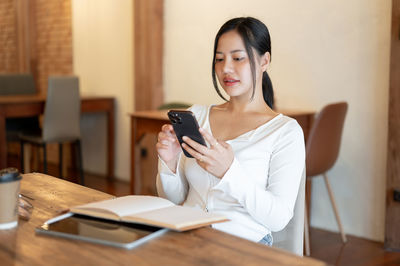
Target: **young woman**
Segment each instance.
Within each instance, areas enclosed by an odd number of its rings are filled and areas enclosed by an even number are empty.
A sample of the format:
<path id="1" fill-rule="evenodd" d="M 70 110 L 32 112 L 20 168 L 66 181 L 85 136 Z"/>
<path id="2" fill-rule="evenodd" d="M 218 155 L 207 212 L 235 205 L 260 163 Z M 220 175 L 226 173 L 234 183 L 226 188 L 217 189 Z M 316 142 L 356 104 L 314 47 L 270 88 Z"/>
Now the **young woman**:
<path id="1" fill-rule="evenodd" d="M 224 104 L 207 106 L 195 105 L 189 109 L 195 114 L 201 128 L 200 131 L 209 145 L 204 146 L 186 137 L 182 146 L 195 158 L 188 158 L 183 154 L 171 125 L 164 125 L 158 136 L 157 150 L 159 155 L 159 173 L 157 179 L 157 188 L 159 195 L 176 203 L 224 214 L 230 221 L 212 225 L 213 228 L 254 241 L 272 245 L 271 231 L 280 231 L 287 225 L 293 215 L 293 211 L 305 163 L 305 150 L 302 129 L 295 120 L 273 111 L 273 90 L 267 71 L 271 58 L 271 44 L 268 28 L 257 19 L 248 17 L 230 19 L 220 29 L 215 38 L 212 76 L 215 89 L 220 96 L 226 100 Z M 216 79 L 229 98 L 225 99 L 218 86 Z"/>

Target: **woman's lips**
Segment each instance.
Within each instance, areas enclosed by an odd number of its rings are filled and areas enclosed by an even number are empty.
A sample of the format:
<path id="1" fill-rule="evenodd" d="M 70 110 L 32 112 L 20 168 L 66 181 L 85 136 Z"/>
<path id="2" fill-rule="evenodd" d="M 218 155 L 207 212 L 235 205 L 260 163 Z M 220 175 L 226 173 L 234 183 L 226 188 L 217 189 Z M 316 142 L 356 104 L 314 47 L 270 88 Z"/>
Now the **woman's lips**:
<path id="1" fill-rule="evenodd" d="M 233 86 L 237 84 L 238 82 L 239 84 L 239 80 L 227 78 L 223 80 L 224 84 L 227 86 Z"/>

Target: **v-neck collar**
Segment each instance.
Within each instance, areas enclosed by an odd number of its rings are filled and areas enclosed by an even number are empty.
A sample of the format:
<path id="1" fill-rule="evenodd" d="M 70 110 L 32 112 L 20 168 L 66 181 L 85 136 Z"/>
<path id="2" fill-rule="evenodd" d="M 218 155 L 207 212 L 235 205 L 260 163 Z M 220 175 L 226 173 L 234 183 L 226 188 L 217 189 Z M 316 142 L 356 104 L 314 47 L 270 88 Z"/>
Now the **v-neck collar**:
<path id="1" fill-rule="evenodd" d="M 274 121 L 283 116 L 283 115 L 284 114 L 280 113 L 279 114 L 275 116 L 271 119 L 264 123 L 254 129 L 247 131 L 233 139 L 225 140 L 226 142 L 241 141 L 250 141 L 255 134 L 269 125 Z M 211 126 L 209 116 L 210 118 L 210 114 L 211 108 L 216 105 L 213 105 L 215 104 L 209 106 L 207 111 L 205 124 L 212 136 L 213 135 L 214 137 Z"/>

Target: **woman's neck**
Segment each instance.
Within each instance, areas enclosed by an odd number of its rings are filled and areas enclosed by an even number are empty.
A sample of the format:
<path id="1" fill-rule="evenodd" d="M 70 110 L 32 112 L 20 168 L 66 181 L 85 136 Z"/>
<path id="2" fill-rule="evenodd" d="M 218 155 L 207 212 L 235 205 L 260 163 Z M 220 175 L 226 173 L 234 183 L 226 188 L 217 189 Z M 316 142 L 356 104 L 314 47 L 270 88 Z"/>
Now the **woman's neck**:
<path id="1" fill-rule="evenodd" d="M 253 113 L 274 113 L 272 109 L 268 106 L 264 100 L 262 93 L 261 95 L 254 95 L 254 97 L 251 101 L 248 97 L 231 97 L 229 101 L 224 104 L 220 107 L 226 108 L 226 110 L 231 112 L 232 114 Z"/>

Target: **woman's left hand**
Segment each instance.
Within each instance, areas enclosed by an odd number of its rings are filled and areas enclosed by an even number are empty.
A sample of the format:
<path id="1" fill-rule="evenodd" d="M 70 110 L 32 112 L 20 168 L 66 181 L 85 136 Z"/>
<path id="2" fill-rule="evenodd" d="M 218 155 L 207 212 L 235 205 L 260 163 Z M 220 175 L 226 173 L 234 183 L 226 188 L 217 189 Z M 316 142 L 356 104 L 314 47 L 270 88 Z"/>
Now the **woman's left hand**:
<path id="1" fill-rule="evenodd" d="M 196 159 L 197 163 L 204 169 L 213 175 L 219 178 L 223 177 L 230 167 L 233 161 L 234 157 L 234 153 L 231 146 L 227 143 L 223 141 L 217 141 L 214 137 L 200 127 L 200 132 L 208 143 L 210 143 L 210 148 L 196 142 L 188 137 L 184 136 L 183 139 L 185 143 L 181 144 L 183 148 Z"/>

